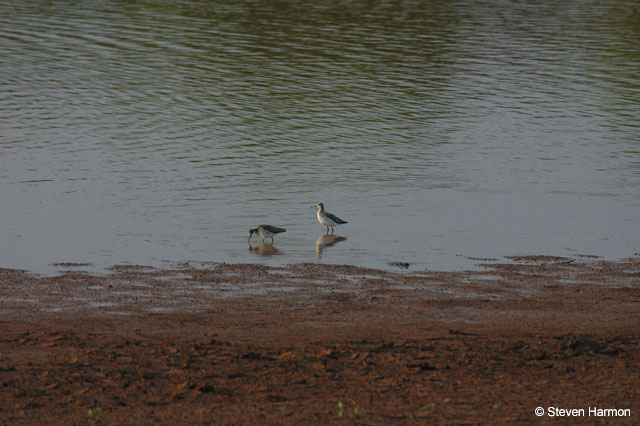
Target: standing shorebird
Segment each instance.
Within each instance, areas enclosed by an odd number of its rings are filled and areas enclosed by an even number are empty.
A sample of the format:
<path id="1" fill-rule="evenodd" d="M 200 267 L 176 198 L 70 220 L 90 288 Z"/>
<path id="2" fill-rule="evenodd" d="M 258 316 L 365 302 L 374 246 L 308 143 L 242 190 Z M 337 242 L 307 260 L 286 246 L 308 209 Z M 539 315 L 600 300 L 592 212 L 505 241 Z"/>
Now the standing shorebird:
<path id="1" fill-rule="evenodd" d="M 263 239 L 263 243 L 265 238 L 271 238 L 273 244 L 273 236 L 276 234 L 281 233 L 286 231 L 286 229 L 273 226 L 264 224 L 262 224 L 257 227 L 249 230 L 250 235 L 249 236 L 249 243 L 253 234 L 255 233 Z"/>
<path id="2" fill-rule="evenodd" d="M 325 211 L 323 203 L 319 202 L 316 206 L 318 209 L 317 214 L 317 218 L 319 222 L 323 225 L 327 227 L 327 234 L 329 231 L 329 227 L 331 227 L 332 235 L 334 231 L 334 226 L 347 223 L 349 222 L 343 220 L 332 214 Z"/>

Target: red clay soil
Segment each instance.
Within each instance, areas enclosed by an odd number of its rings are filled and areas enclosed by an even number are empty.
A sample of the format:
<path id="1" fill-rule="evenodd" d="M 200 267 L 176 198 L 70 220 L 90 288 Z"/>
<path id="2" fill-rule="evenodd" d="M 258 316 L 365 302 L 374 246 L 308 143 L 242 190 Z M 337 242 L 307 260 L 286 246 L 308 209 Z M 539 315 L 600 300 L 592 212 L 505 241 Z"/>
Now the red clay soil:
<path id="1" fill-rule="evenodd" d="M 297 424 L 511 424 L 550 423 L 559 420 L 548 415 L 556 408 L 575 409 L 578 417 L 561 417 L 562 424 L 640 424 L 640 256 L 618 261 L 538 257 L 513 258 L 513 263 L 485 265 L 482 271 L 452 272 L 394 272 L 333 265 L 294 265 L 280 269 L 257 265 L 186 264 L 163 270 L 146 267 L 114 267 L 105 275 L 66 271 L 55 277 L 39 277 L 17 270 L 0 270 L 0 424 Z M 534 413 L 537 406 L 546 410 L 541 418 Z M 620 410 L 590 413 L 589 408 Z"/>

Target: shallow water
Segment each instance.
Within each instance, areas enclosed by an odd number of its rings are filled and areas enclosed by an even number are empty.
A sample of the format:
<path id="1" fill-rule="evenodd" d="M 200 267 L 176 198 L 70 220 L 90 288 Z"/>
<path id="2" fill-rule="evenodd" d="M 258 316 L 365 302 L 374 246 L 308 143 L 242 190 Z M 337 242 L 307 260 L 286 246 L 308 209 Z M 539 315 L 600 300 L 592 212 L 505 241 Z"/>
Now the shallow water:
<path id="1" fill-rule="evenodd" d="M 460 269 L 479 263 L 472 257 L 493 258 L 522 254 L 629 256 L 640 249 L 640 6 L 626 1 L 519 2 L 417 1 L 353 3 L 321 1 L 312 2 L 96 1 L 3 2 L 0 6 L 0 155 L 1 267 L 24 268 L 41 273 L 54 269 L 53 262 L 88 262 L 95 268 L 128 262 L 161 266 L 175 261 L 292 263 L 303 262 L 347 263 L 386 268 L 394 261 L 409 262 L 412 269 Z M 342 241 L 317 241 L 324 233 L 311 207 L 318 201 L 349 223 L 336 230 Z M 289 230 L 275 238 L 275 246 L 248 247 L 248 229 L 264 222 Z"/>

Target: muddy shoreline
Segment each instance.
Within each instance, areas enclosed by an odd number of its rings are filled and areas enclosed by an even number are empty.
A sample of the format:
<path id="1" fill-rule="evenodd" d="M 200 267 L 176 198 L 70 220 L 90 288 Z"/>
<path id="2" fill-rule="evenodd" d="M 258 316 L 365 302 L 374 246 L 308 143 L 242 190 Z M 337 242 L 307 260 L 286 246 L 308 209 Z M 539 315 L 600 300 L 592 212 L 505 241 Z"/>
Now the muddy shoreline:
<path id="1" fill-rule="evenodd" d="M 637 424 L 640 420 L 640 256 L 616 261 L 532 256 L 513 259 L 513 263 L 486 264 L 480 271 L 448 272 L 395 272 L 340 265 L 303 264 L 279 268 L 256 265 L 211 264 L 201 267 L 185 264 L 167 270 L 138 266 L 115 266 L 106 275 L 70 271 L 51 277 L 38 277 L 18 270 L 0 269 L 0 424 L 337 424 L 346 422 L 368 424 L 503 424 L 539 422 L 535 407 L 589 408 L 593 407 L 630 409 L 631 417 L 563 418 L 570 423 Z"/>

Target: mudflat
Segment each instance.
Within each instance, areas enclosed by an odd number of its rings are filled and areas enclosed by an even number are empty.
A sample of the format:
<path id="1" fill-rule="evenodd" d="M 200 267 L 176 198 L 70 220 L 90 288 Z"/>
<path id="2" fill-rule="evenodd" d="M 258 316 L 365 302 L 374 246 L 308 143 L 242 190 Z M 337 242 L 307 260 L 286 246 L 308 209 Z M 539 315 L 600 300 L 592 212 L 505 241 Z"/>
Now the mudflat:
<path id="1" fill-rule="evenodd" d="M 59 265 L 70 270 L 51 277 L 37 277 L 21 270 L 0 269 L 0 424 L 427 424 L 493 424 L 536 423 L 553 415 L 574 424 L 639 424 L 640 414 L 640 256 L 614 261 L 537 256 L 517 257 L 506 263 L 486 263 L 480 270 L 459 272 L 374 270 L 344 265 L 301 264 L 281 268 L 241 264 L 183 264 L 164 269 L 141 266 L 115 266 L 104 274 L 81 272 L 81 265 Z M 589 413 L 589 408 L 618 410 L 599 415 Z M 545 409 L 541 418 L 533 411 L 538 407 Z"/>

